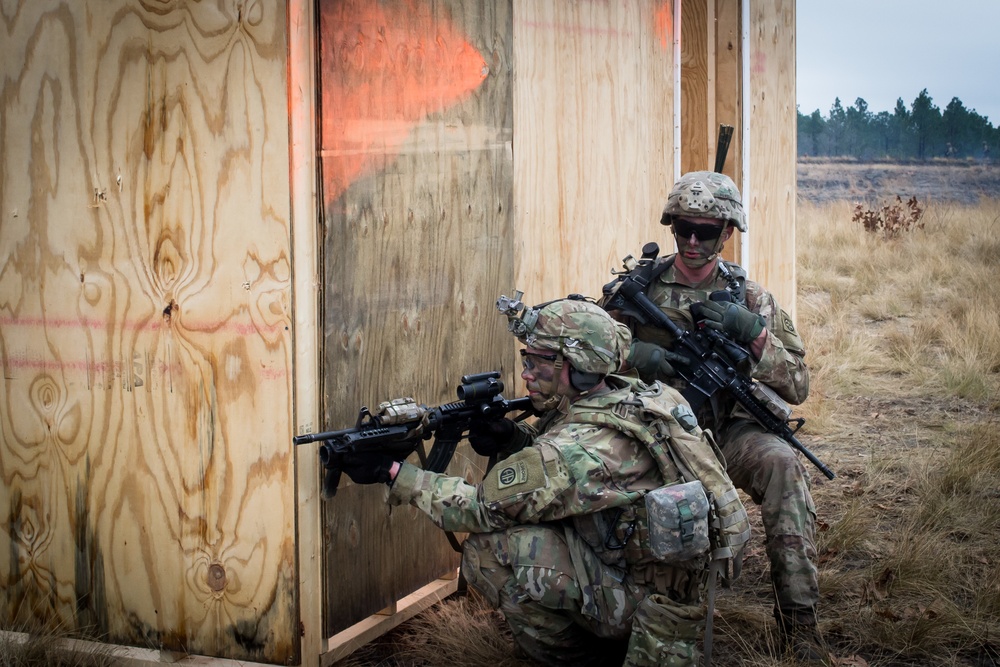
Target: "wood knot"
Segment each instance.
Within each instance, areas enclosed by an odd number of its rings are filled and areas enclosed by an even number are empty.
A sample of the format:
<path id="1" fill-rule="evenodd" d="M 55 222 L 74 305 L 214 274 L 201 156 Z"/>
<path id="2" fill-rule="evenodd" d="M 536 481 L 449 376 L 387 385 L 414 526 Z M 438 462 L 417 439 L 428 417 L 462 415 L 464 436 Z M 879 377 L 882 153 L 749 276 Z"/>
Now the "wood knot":
<path id="1" fill-rule="evenodd" d="M 177 311 L 179 307 L 175 300 L 171 298 L 171 300 L 164 309 L 162 315 L 165 322 L 169 324 L 171 320 L 173 313 Z"/>
<path id="2" fill-rule="evenodd" d="M 226 575 L 224 567 L 220 564 L 214 562 L 208 569 L 207 579 L 209 587 L 214 591 L 218 592 L 224 589 L 226 585 Z"/>

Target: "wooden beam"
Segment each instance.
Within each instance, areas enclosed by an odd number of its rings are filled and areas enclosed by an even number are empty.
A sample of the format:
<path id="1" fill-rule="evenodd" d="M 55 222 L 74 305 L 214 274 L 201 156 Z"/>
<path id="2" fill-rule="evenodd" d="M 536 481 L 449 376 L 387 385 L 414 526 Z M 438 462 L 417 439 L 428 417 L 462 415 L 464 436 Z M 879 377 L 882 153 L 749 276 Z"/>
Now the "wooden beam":
<path id="1" fill-rule="evenodd" d="M 732 178 L 743 193 L 744 187 L 741 178 L 742 146 L 741 99 L 741 59 L 740 0 L 713 0 L 715 22 L 714 43 L 714 84 L 711 88 L 714 99 L 714 130 L 717 134 L 719 124 L 726 124 L 735 128 L 723 172 Z M 744 235 L 737 233 L 728 242 L 722 256 L 729 261 L 739 261 Z M 711 161 L 714 165 L 716 136 L 712 141 Z"/>
<path id="2" fill-rule="evenodd" d="M 313 432 L 318 425 L 320 374 L 319 304 L 318 217 L 316 168 L 315 19 L 315 0 L 290 0 L 288 17 L 289 51 L 288 73 L 290 185 L 291 203 L 294 339 L 294 364 L 293 409 L 296 434 Z M 303 665 L 316 665 L 324 644 L 321 594 L 323 590 L 322 502 L 319 491 L 320 467 L 316 446 L 306 446 L 296 452 L 298 614 L 301 631 L 300 656 Z"/>
<path id="3" fill-rule="evenodd" d="M 321 667 L 327 667 L 347 656 L 374 639 L 384 634 L 440 601 L 458 589 L 457 569 L 455 573 L 451 573 L 428 584 L 390 606 L 393 611 L 386 613 L 380 612 L 330 637 L 328 641 L 329 650 L 321 656 Z"/>
<path id="4" fill-rule="evenodd" d="M 708 9 L 706 0 L 682 0 L 681 27 L 682 31 L 681 50 L 682 77 L 681 84 L 681 148 L 681 173 L 710 169 L 708 137 L 710 133 L 708 123 L 709 78 L 708 61 L 709 48 L 708 35 Z"/>

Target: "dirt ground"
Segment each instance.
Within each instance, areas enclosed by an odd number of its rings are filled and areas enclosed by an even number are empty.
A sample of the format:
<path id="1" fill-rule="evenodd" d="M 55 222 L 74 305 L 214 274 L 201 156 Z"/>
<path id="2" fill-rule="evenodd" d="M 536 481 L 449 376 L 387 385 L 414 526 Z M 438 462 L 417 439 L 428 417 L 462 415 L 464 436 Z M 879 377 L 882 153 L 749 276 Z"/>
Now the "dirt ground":
<path id="1" fill-rule="evenodd" d="M 899 195 L 904 201 L 914 195 L 921 201 L 952 202 L 963 204 L 976 204 L 980 197 L 1000 197 L 1000 161 L 991 162 L 958 160 L 917 163 L 862 163 L 845 160 L 822 160 L 804 158 L 797 163 L 798 198 L 816 203 L 840 200 L 872 204 L 881 203 L 888 196 Z"/>

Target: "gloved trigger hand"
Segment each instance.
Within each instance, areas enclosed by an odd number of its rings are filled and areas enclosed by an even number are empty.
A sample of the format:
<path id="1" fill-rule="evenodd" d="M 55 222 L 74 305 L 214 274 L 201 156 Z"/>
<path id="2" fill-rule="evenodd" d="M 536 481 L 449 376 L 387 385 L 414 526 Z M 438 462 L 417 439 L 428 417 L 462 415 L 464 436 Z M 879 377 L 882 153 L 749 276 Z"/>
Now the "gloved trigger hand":
<path id="1" fill-rule="evenodd" d="M 741 305 L 731 302 L 709 301 L 700 302 L 699 306 L 700 314 L 704 326 L 724 333 L 740 344 L 748 344 L 757 338 L 764 329 L 764 318 Z"/>
<path id="2" fill-rule="evenodd" d="M 474 451 L 481 456 L 488 457 L 505 450 L 514 434 L 515 426 L 513 421 L 507 418 L 503 418 L 498 420 L 474 422 L 470 427 L 468 439 Z"/>
<path id="3" fill-rule="evenodd" d="M 677 372 L 673 364 L 689 365 L 691 360 L 684 356 L 673 352 L 653 343 L 633 339 L 627 361 L 628 365 L 637 370 L 642 379 L 649 382 L 659 379 L 664 379 L 676 376 Z"/>

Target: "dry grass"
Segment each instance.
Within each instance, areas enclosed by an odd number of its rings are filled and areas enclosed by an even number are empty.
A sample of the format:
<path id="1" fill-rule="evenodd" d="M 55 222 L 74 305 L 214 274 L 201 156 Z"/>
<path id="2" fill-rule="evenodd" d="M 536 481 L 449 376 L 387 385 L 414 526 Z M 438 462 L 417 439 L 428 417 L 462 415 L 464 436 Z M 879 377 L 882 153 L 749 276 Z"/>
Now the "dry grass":
<path id="1" fill-rule="evenodd" d="M 70 638 L 70 633 L 61 628 L 41 628 L 29 625 L 23 625 L 17 631 L 0 633 L 0 664 L 4 667 L 119 667 L 128 663 L 120 656 L 118 647 L 91 641 L 96 638 L 88 637 L 88 641 L 78 642 Z M 73 650 L 82 646 L 84 650 Z"/>
<path id="2" fill-rule="evenodd" d="M 800 202 L 798 238 L 799 295 L 797 319 L 808 347 L 813 380 L 812 396 L 798 412 L 808 419 L 801 439 L 839 474 L 833 482 L 813 474 L 818 516 L 821 587 L 821 626 L 842 667 L 927 665 L 985 667 L 1000 664 L 1000 340 L 1000 290 L 994 288 L 1000 259 L 1000 201 L 984 199 L 978 205 L 928 204 L 923 226 L 889 241 L 852 222 L 853 205 L 845 201 L 819 205 Z M 513 665 L 513 646 L 500 618 L 473 598 L 459 598 L 406 625 L 344 665 Z M 718 597 L 715 665 L 758 667 L 794 664 L 776 654 L 771 591 L 761 527 L 754 508 L 755 532 L 740 580 Z"/>

